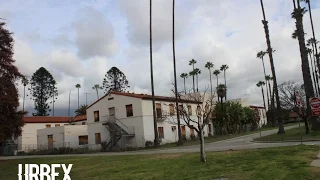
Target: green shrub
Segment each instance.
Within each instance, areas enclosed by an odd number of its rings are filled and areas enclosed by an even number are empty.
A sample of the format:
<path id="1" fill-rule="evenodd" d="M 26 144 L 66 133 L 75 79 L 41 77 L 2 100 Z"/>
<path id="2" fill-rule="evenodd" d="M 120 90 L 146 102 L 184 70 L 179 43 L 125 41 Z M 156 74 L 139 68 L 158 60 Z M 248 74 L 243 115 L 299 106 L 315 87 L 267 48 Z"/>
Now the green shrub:
<path id="1" fill-rule="evenodd" d="M 151 141 L 146 141 L 145 143 L 145 147 L 148 148 L 153 147 L 153 142 Z"/>
<path id="2" fill-rule="evenodd" d="M 190 139 L 195 141 L 196 140 L 196 136 L 193 134 L 191 134 L 190 137 Z"/>

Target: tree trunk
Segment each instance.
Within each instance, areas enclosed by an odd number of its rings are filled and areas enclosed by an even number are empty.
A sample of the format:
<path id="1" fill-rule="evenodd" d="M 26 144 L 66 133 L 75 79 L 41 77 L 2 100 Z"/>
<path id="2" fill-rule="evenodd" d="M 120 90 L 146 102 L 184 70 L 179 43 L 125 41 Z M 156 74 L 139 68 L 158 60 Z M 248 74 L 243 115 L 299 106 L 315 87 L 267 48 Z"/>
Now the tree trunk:
<path id="1" fill-rule="evenodd" d="M 157 126 L 156 110 L 155 105 L 154 89 L 153 72 L 153 67 L 152 50 L 152 0 L 150 0 L 150 20 L 149 24 L 150 42 L 150 69 L 151 81 L 152 99 L 153 111 L 153 115 L 154 133 L 155 138 L 154 141 L 154 145 L 155 147 L 159 146 L 159 140 Z M 180 127 L 178 121 L 178 131 Z"/>
<path id="2" fill-rule="evenodd" d="M 268 87 L 267 82 L 265 69 L 264 60 L 262 56 L 262 61 L 264 73 L 264 78 L 266 82 L 266 85 L 265 83 L 266 86 L 267 98 L 268 110 L 270 108 L 269 97 Z"/>
<path id="3" fill-rule="evenodd" d="M 260 0 L 263 14 L 263 18 L 262 22 L 264 26 L 266 41 L 268 49 L 267 48 L 270 61 L 270 63 L 273 79 L 274 87 L 273 85 L 276 101 L 277 107 L 277 111 L 276 116 L 274 116 L 278 121 L 279 128 L 278 133 L 279 134 L 284 134 L 285 132 L 283 124 L 282 119 L 278 117 L 281 111 L 280 100 L 278 92 L 277 82 L 275 70 L 273 58 L 273 50 L 271 46 L 270 38 L 269 34 L 268 21 L 266 21 L 264 8 L 263 6 L 263 2 L 264 1 Z"/>
<path id="4" fill-rule="evenodd" d="M 217 80 L 217 88 L 218 86 L 218 75 L 216 76 Z M 219 96 L 217 94 L 218 100 L 219 102 Z"/>
<path id="5" fill-rule="evenodd" d="M 186 91 L 186 83 L 185 85 L 186 78 L 184 78 L 184 86 L 185 94 L 187 94 Z"/>
<path id="6" fill-rule="evenodd" d="M 305 134 L 309 134 L 309 129 L 308 118 L 303 118 L 305 125 Z"/>
<path id="7" fill-rule="evenodd" d="M 266 106 L 264 93 L 263 86 L 261 86 L 261 87 L 262 94 L 264 107 L 266 110 Z"/>
<path id="8" fill-rule="evenodd" d="M 315 84 L 316 82 L 315 87 L 318 93 L 317 94 L 318 97 L 320 94 L 319 80 L 317 68 L 316 63 L 317 65 L 316 60 L 317 55 L 315 54 L 315 50 L 316 46 L 314 45 L 312 46 L 313 50 L 312 49 L 313 53 L 312 51 L 313 55 L 313 58 L 314 70 L 313 74 L 314 72 Z"/>
<path id="9" fill-rule="evenodd" d="M 54 115 L 54 98 L 55 100 L 54 96 L 54 92 L 53 95 L 53 117 Z"/>
<path id="10" fill-rule="evenodd" d="M 295 7 L 294 10 L 296 21 L 296 27 L 298 35 L 298 39 L 299 43 L 300 53 L 302 64 L 302 69 L 304 84 L 305 91 L 306 95 L 307 113 L 307 117 L 311 117 L 311 114 L 312 114 L 310 104 L 309 98 L 314 96 L 314 92 L 312 86 L 312 81 L 310 73 L 310 69 L 308 59 L 308 55 L 305 43 L 304 31 L 303 22 L 303 14 L 299 13 L 296 13 L 298 9 L 301 12 L 300 1 L 298 0 L 298 8 Z M 311 123 L 318 121 L 316 117 L 310 119 L 313 121 Z M 313 127 L 314 124 L 312 124 L 312 127 L 317 129 L 317 123 L 316 123 L 315 122 L 315 127 Z"/>
<path id="11" fill-rule="evenodd" d="M 172 24 L 173 22 L 172 30 L 173 40 L 172 38 L 173 46 L 173 57 L 174 69 L 174 73 L 175 89 L 175 96 L 176 110 L 177 114 L 178 130 L 178 134 L 179 138 L 178 141 L 178 145 L 182 145 L 183 144 L 181 131 L 180 126 L 180 114 L 178 110 L 179 110 L 178 105 L 178 96 L 177 83 L 176 72 L 176 68 L 175 51 L 175 37 L 174 28 L 175 10 L 175 0 L 173 0 L 173 6 L 172 13 L 173 19 Z"/>
<path id="12" fill-rule="evenodd" d="M 224 78 L 226 91 L 225 96 L 225 102 L 227 98 L 227 91 L 226 80 L 226 76 L 225 72 L 226 74 L 226 70 L 224 70 Z"/>
<path id="13" fill-rule="evenodd" d="M 311 69 L 312 73 L 311 73 L 313 81 L 313 88 L 316 94 L 318 94 L 316 82 L 315 75 L 315 71 L 313 63 L 313 59 L 311 53 L 309 53 L 310 61 Z"/>
<path id="14" fill-rule="evenodd" d="M 212 85 L 212 82 L 211 69 L 209 69 L 210 78 L 210 82 L 211 92 L 211 97 L 213 93 Z"/>
<path id="15" fill-rule="evenodd" d="M 99 99 L 98 89 L 96 87 L 97 99 Z"/>
<path id="16" fill-rule="evenodd" d="M 310 19 L 312 31 L 313 36 L 314 40 L 316 40 L 314 30 L 313 20 L 312 15 L 312 11 L 310 3 L 310 1 L 307 1 L 308 5 L 308 7 Z M 317 62 L 318 70 L 320 70 L 320 59 L 319 59 L 317 47 L 316 42 L 314 44 L 315 48 L 315 52 L 317 56 L 316 57 Z"/>
<path id="17" fill-rule="evenodd" d="M 202 162 L 206 162 L 206 155 L 204 149 L 204 140 L 203 129 L 201 128 L 199 132 L 200 133 L 199 137 L 200 135 L 200 161 Z"/>
<path id="18" fill-rule="evenodd" d="M 193 90 L 195 94 L 195 79 L 194 75 L 192 75 L 193 77 Z M 193 72 L 194 70 L 194 63 L 193 65 Z"/>
<path id="19" fill-rule="evenodd" d="M 78 110 L 79 108 L 79 87 L 78 89 Z"/>
<path id="20" fill-rule="evenodd" d="M 275 127 L 276 125 L 276 123 L 274 117 L 274 108 L 275 110 L 274 106 L 275 108 L 274 103 L 274 90 L 271 90 L 271 84 L 269 80 L 268 83 L 270 94 L 271 98 L 270 96 L 271 105 L 271 109 L 270 114 L 271 119 L 272 127 Z"/>

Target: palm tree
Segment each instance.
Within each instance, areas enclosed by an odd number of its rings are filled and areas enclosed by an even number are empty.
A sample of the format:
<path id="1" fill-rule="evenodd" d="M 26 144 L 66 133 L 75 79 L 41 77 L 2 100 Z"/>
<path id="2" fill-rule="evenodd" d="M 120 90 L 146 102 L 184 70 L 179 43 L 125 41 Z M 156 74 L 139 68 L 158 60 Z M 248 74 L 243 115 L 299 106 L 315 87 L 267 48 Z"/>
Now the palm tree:
<path id="1" fill-rule="evenodd" d="M 307 47 L 307 51 L 309 55 L 310 59 L 310 63 L 312 72 L 311 74 L 313 81 L 313 89 L 314 89 L 316 94 L 318 95 L 317 84 L 315 76 L 315 68 L 313 62 L 312 53 L 312 49 L 308 48 Z M 307 45 L 308 47 L 308 44 Z"/>
<path id="2" fill-rule="evenodd" d="M 189 65 L 192 65 L 193 69 L 191 70 L 194 71 L 195 67 L 194 69 L 194 65 L 198 62 L 197 61 L 193 59 L 189 61 Z M 194 75 L 192 75 L 193 79 L 193 90 L 195 94 L 195 80 Z"/>
<path id="3" fill-rule="evenodd" d="M 190 75 L 196 76 L 197 88 L 197 93 L 198 91 L 198 75 L 201 74 L 201 70 L 197 68 L 195 68 L 191 73 L 190 71 Z"/>
<path id="4" fill-rule="evenodd" d="M 88 105 L 81 105 L 75 112 L 76 116 L 86 115 L 86 110 L 88 107 Z"/>
<path id="5" fill-rule="evenodd" d="M 96 90 L 97 96 L 98 100 L 99 98 L 99 94 L 98 90 L 104 88 L 102 87 L 98 84 L 96 84 L 91 88 L 95 90 Z"/>
<path id="6" fill-rule="evenodd" d="M 297 7 L 295 0 L 293 2 L 294 8 L 294 12 L 293 10 L 292 16 L 296 21 L 296 28 L 297 32 L 300 51 L 300 53 L 302 64 L 302 71 L 306 96 L 307 111 L 308 117 L 311 117 L 311 109 L 310 105 L 309 98 L 314 96 L 312 81 L 310 73 L 310 69 L 308 59 L 308 53 L 306 48 L 304 31 L 303 22 L 303 16 L 306 12 L 305 8 L 300 7 L 300 0 L 297 0 Z M 317 122 L 317 120 L 312 120 L 313 123 L 312 128 L 315 129 L 320 129 L 320 123 Z"/>
<path id="7" fill-rule="evenodd" d="M 265 82 L 263 81 L 259 81 L 256 85 L 257 87 L 261 87 L 262 94 L 264 106 L 265 109 L 266 107 L 266 105 L 265 100 L 263 87 L 265 84 Z"/>
<path id="8" fill-rule="evenodd" d="M 314 29 L 312 14 L 311 3 L 310 5 L 310 0 L 302 0 L 300 1 L 304 1 L 308 4 L 309 18 L 310 16 L 311 27 L 314 41 L 315 40 L 316 40 Z M 312 42 L 314 43 L 313 45 L 315 49 L 315 51 L 318 69 L 320 69 L 320 60 L 317 48 L 317 44 L 316 41 Z"/>
<path id="9" fill-rule="evenodd" d="M 226 65 L 223 65 L 220 67 L 220 71 L 223 71 L 224 73 L 225 88 L 226 86 L 227 88 L 226 79 L 226 70 L 229 68 L 228 65 L 224 64 Z M 227 97 L 227 93 L 226 91 L 225 100 L 226 102 Z"/>
<path id="10" fill-rule="evenodd" d="M 188 74 L 187 73 L 183 73 L 179 76 L 184 79 L 184 85 L 185 95 L 186 93 L 186 85 L 185 82 L 187 77 L 188 79 Z"/>
<path id="11" fill-rule="evenodd" d="M 177 114 L 176 112 L 178 127 L 178 145 L 182 145 L 183 144 L 182 135 L 180 127 L 180 116 L 178 112 L 179 112 L 178 99 L 177 81 L 176 74 L 176 68 L 175 51 L 175 31 L 174 27 L 175 23 L 174 24 L 175 16 L 175 0 L 173 0 L 172 18 L 172 38 L 173 50 L 173 54 L 174 72 L 175 90 L 175 94 L 176 110 Z M 185 78 L 184 79 L 185 81 Z"/>
<path id="12" fill-rule="evenodd" d="M 220 97 L 220 103 L 222 104 L 223 103 L 223 99 L 226 95 L 227 88 L 226 87 L 224 84 L 219 84 L 216 89 L 218 97 L 219 99 Z"/>
<path id="13" fill-rule="evenodd" d="M 261 51 L 257 53 L 257 58 L 261 59 L 262 61 L 263 69 L 264 73 L 265 81 L 268 82 L 266 78 L 266 74 L 264 61 L 264 57 L 266 54 L 266 52 L 262 51 Z M 269 95 L 267 83 L 264 85 L 266 85 L 267 97 L 268 110 L 270 108 L 270 104 L 269 102 L 270 98 L 269 100 Z"/>
<path id="14" fill-rule="evenodd" d="M 207 62 L 205 65 L 205 69 L 206 67 L 209 71 L 209 76 L 210 74 L 209 78 L 210 76 L 210 81 L 211 93 L 211 97 L 213 93 L 212 85 L 212 81 L 211 68 L 213 68 L 214 64 L 211 62 Z"/>
<path id="15" fill-rule="evenodd" d="M 271 46 L 270 37 L 269 33 L 268 22 L 266 19 L 263 3 L 263 0 L 260 0 L 262 10 L 263 18 L 262 22 L 264 26 L 265 34 L 267 46 L 267 54 L 268 52 L 270 62 L 271 70 L 273 78 L 273 86 L 276 99 L 277 109 L 278 114 L 280 114 L 281 110 L 280 101 L 278 90 L 276 75 L 275 70 L 273 56 L 273 52 L 274 52 Z M 282 134 L 285 133 L 284 127 L 283 124 L 282 119 L 277 116 L 279 128 L 278 134 Z"/>
<path id="16" fill-rule="evenodd" d="M 212 73 L 216 76 L 217 84 L 216 89 L 218 86 L 218 78 L 219 80 L 218 75 L 220 74 L 220 70 L 216 70 Z M 219 101 L 219 96 L 218 99 Z"/>
<path id="17" fill-rule="evenodd" d="M 154 87 L 153 72 L 153 66 L 152 49 L 152 0 L 150 0 L 149 15 L 149 26 L 150 44 L 150 69 L 151 83 L 152 99 L 153 111 L 153 115 L 154 133 L 155 138 L 154 141 L 154 145 L 155 147 L 159 146 L 159 140 L 157 124 L 156 110 L 155 103 Z"/>
<path id="18" fill-rule="evenodd" d="M 75 86 L 78 90 L 78 110 L 79 108 L 79 90 L 81 87 L 81 85 L 80 84 L 76 84 Z"/>
<path id="19" fill-rule="evenodd" d="M 269 90 L 270 98 L 270 104 L 271 102 L 270 106 L 272 107 L 273 106 L 272 103 L 272 94 L 271 85 L 270 81 L 272 81 L 272 77 L 269 75 L 267 75 L 265 76 L 266 82 L 268 85 L 268 89 L 266 90 Z"/>
<path id="20" fill-rule="evenodd" d="M 21 81 L 24 87 L 23 101 L 23 111 L 24 113 L 25 99 L 25 89 L 29 82 L 30 81 L 26 78 L 28 77 L 22 77 L 22 80 Z"/>
<path id="21" fill-rule="evenodd" d="M 319 78 L 317 69 L 319 70 L 318 66 L 316 65 L 317 63 L 317 59 L 318 55 L 315 52 L 316 47 L 317 49 L 317 44 L 320 42 L 313 38 L 311 38 L 307 40 L 307 45 L 308 47 L 312 45 L 312 49 L 311 52 L 308 52 L 310 56 L 312 52 L 313 57 L 312 55 L 313 63 L 313 74 L 315 79 L 314 84 L 315 82 L 315 87 L 316 91 L 318 91 L 317 95 L 320 95 Z"/>

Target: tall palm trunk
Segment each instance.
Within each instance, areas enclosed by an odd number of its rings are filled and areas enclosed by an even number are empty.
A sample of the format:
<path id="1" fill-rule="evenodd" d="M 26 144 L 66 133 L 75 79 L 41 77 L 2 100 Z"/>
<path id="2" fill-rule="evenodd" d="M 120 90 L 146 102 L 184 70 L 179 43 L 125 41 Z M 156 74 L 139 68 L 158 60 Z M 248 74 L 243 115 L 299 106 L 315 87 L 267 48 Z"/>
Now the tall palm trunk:
<path id="1" fill-rule="evenodd" d="M 193 90 L 195 94 L 195 79 L 194 75 L 192 75 L 193 77 Z M 193 65 L 193 72 L 194 70 L 194 63 Z"/>
<path id="2" fill-rule="evenodd" d="M 315 83 L 317 84 L 315 85 L 318 92 L 317 96 L 318 95 L 320 95 L 319 78 L 318 74 L 319 72 L 319 68 L 317 72 L 316 60 L 317 54 L 316 56 L 315 51 L 314 49 L 317 47 L 313 46 L 313 52 L 312 51 L 313 55 L 314 69 Z"/>
<path id="3" fill-rule="evenodd" d="M 54 115 L 54 101 L 55 103 L 54 92 L 53 94 L 53 103 L 52 101 L 53 105 L 53 109 L 52 107 L 53 113 L 53 117 Z"/>
<path id="4" fill-rule="evenodd" d="M 266 86 L 267 97 L 268 111 L 270 107 L 269 98 L 268 85 L 267 86 L 268 82 L 267 84 L 268 80 L 266 78 L 266 74 L 264 60 L 262 56 L 262 61 L 264 73 L 265 80 L 266 82 L 265 86 Z"/>
<path id="5" fill-rule="evenodd" d="M 24 89 L 23 102 L 23 111 L 24 113 L 25 100 L 25 87 L 24 85 Z"/>
<path id="6" fill-rule="evenodd" d="M 78 89 L 78 110 L 79 108 L 79 87 Z"/>
<path id="7" fill-rule="evenodd" d="M 225 88 L 227 88 L 226 81 L 226 70 L 224 70 L 224 78 L 225 84 Z M 225 102 L 227 98 L 227 90 L 225 96 Z"/>
<path id="8" fill-rule="evenodd" d="M 212 83 L 212 80 L 211 69 L 209 69 L 210 78 L 210 82 L 211 92 L 211 97 L 213 93 Z"/>
<path id="9" fill-rule="evenodd" d="M 312 11 L 311 7 L 310 0 L 308 0 L 307 3 L 308 3 L 308 7 L 310 19 L 312 31 L 313 36 L 314 40 L 316 40 L 315 35 L 313 21 L 312 15 Z M 319 70 L 320 68 L 320 61 L 317 48 L 316 42 L 314 42 L 314 44 L 316 56 L 317 64 Z"/>
<path id="10" fill-rule="evenodd" d="M 218 75 L 216 75 L 217 81 L 217 88 L 218 86 Z M 219 100 L 219 96 L 217 96 L 218 98 L 218 102 Z"/>
<path id="11" fill-rule="evenodd" d="M 261 86 L 261 90 L 263 99 L 264 107 L 266 110 L 266 106 L 264 93 L 263 86 Z"/>
<path id="12" fill-rule="evenodd" d="M 312 72 L 311 74 L 312 76 L 313 84 L 313 88 L 316 94 L 318 95 L 317 84 L 315 77 L 315 71 L 313 61 L 312 55 L 313 54 L 309 53 L 310 60 L 310 64 Z"/>
<path id="13" fill-rule="evenodd" d="M 186 78 L 184 78 L 184 88 L 185 94 L 187 94 L 186 91 L 186 85 L 185 81 L 186 83 Z"/>
<path id="14" fill-rule="evenodd" d="M 98 90 L 96 87 L 97 99 L 99 99 L 99 95 Z"/>
<path id="15" fill-rule="evenodd" d="M 173 0 L 172 19 L 172 36 L 173 52 L 173 56 L 174 72 L 175 90 L 175 99 L 177 116 L 178 130 L 178 145 L 182 145 L 183 143 L 182 139 L 182 135 L 180 125 L 180 119 L 178 101 L 178 95 L 177 84 L 176 71 L 176 67 L 175 50 L 175 37 L 174 24 L 175 17 L 174 19 L 175 11 L 175 0 Z"/>
<path id="16" fill-rule="evenodd" d="M 274 86 L 273 85 L 275 96 L 277 108 L 277 111 L 276 116 L 275 116 L 278 121 L 279 128 L 278 133 L 278 134 L 282 134 L 285 133 L 285 132 L 282 119 L 280 118 L 279 117 L 279 116 L 281 112 L 280 100 L 278 90 L 277 84 L 277 80 L 275 70 L 273 58 L 273 51 L 271 45 L 270 38 L 269 34 L 268 21 L 266 21 L 265 13 L 264 9 L 263 2 L 264 1 L 260 0 L 263 14 L 263 18 L 262 22 L 264 26 L 266 41 L 268 49 L 268 54 L 269 56 L 271 69 L 273 78 L 273 82 Z M 272 113 L 273 114 L 272 116 L 274 117 L 274 114 Z"/>
<path id="17" fill-rule="evenodd" d="M 304 85 L 306 95 L 307 113 L 310 118 L 312 114 L 310 104 L 309 98 L 314 96 L 314 92 L 312 86 L 312 81 L 310 73 L 310 69 L 308 60 L 308 56 L 305 41 L 304 33 L 303 20 L 303 16 L 302 9 L 300 5 L 300 1 L 298 0 L 297 1 L 297 8 L 294 1 L 294 16 L 296 20 L 296 26 L 298 37 L 300 52 L 301 59 L 302 63 L 302 71 L 303 75 Z M 316 118 L 312 118 L 312 123 L 313 123 L 312 127 L 314 131 L 318 129 L 320 130 L 320 124 L 317 120 Z"/>
<path id="18" fill-rule="evenodd" d="M 152 98 L 153 114 L 154 132 L 155 139 L 154 140 L 154 147 L 159 146 L 159 139 L 157 127 L 157 122 L 156 111 L 155 104 L 154 89 L 153 72 L 153 67 L 152 50 L 152 0 L 150 0 L 150 21 L 149 25 L 150 41 L 150 66 L 151 84 Z"/>

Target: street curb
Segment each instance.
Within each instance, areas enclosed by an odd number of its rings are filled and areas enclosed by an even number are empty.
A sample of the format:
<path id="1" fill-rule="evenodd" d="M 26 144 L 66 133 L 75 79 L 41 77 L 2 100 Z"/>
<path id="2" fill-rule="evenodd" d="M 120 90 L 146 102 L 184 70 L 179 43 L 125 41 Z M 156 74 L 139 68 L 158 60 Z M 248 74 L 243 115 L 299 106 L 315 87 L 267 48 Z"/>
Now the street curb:
<path id="1" fill-rule="evenodd" d="M 252 140 L 249 142 L 258 143 L 275 143 L 290 142 L 301 142 L 301 140 L 289 140 L 275 141 L 258 141 Z M 319 140 L 302 140 L 302 142 L 320 142 L 320 138 Z"/>

